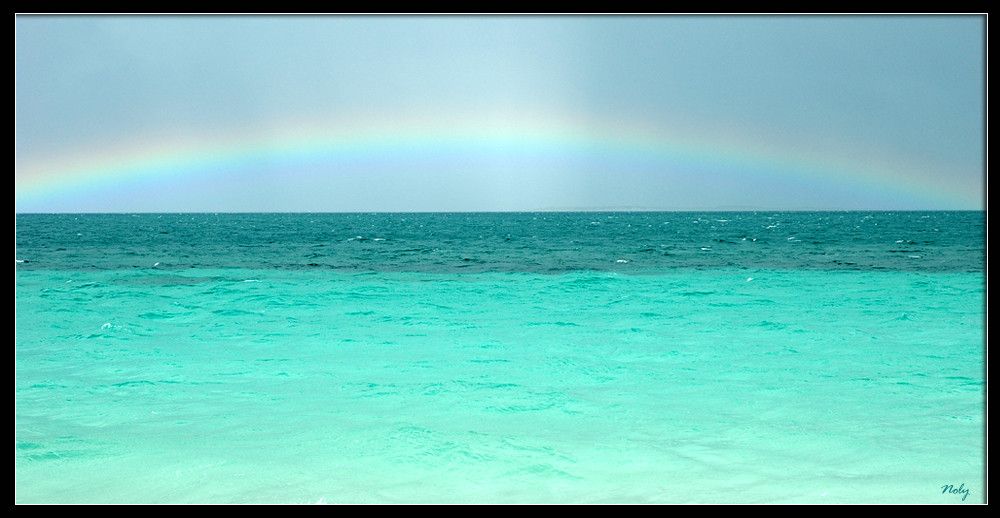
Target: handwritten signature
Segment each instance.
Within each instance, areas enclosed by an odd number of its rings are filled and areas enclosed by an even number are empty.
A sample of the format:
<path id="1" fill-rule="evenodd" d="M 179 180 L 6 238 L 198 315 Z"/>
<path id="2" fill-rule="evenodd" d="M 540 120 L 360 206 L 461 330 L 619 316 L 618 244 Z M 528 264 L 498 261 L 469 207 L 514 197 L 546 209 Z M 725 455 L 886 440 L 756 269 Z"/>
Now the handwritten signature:
<path id="1" fill-rule="evenodd" d="M 942 494 L 962 494 L 962 501 L 964 501 L 969 494 L 970 490 L 964 487 L 964 482 L 956 488 L 953 484 L 942 485 Z"/>

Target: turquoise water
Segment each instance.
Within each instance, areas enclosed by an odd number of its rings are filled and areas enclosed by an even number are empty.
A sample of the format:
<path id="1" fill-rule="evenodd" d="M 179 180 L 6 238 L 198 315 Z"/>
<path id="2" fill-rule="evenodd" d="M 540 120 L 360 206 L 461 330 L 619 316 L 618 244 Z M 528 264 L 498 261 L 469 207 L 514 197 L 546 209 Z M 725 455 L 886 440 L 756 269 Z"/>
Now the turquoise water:
<path id="1" fill-rule="evenodd" d="M 17 225 L 15 391 L 15 503 L 980 503 L 984 500 L 985 312 L 982 213 L 578 214 L 416 215 L 18 215 Z"/>

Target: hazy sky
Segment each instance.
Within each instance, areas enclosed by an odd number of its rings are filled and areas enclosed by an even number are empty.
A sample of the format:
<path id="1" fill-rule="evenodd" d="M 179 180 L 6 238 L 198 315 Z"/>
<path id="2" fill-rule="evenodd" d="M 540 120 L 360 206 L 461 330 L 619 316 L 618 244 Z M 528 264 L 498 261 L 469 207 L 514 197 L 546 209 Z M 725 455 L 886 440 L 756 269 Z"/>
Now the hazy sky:
<path id="1" fill-rule="evenodd" d="M 364 16 L 17 16 L 15 20 L 15 158 L 16 212 L 225 211 L 485 211 L 575 208 L 982 209 L 984 202 L 984 16 Z"/>

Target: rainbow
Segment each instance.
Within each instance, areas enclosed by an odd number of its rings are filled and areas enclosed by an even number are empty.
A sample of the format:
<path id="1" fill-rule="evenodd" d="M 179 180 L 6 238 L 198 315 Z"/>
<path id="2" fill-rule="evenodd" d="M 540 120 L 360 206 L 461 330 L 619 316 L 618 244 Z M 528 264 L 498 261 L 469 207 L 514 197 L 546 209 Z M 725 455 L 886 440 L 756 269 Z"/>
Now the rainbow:
<path id="1" fill-rule="evenodd" d="M 528 118 L 499 115 L 471 120 L 442 120 L 413 117 L 375 123 L 361 119 L 346 121 L 299 122 L 265 130 L 207 136 L 162 136 L 45 160 L 15 159 L 15 209 L 45 205 L 46 200 L 150 183 L 181 185 L 195 178 L 238 178 L 241 172 L 271 166 L 285 170 L 339 164 L 338 171 L 350 170 L 349 165 L 380 161 L 404 167 L 408 164 L 467 158 L 473 163 L 499 163 L 531 156 L 543 161 L 574 160 L 607 164 L 621 163 L 679 171 L 713 169 L 738 174 L 751 173 L 766 181 L 811 181 L 911 199 L 926 206 L 938 208 L 982 208 L 982 185 L 942 184 L 933 169 L 883 158 L 863 159 L 849 154 L 757 141 L 738 135 L 668 129 L 631 120 L 614 122 L 576 119 L 571 117 Z"/>

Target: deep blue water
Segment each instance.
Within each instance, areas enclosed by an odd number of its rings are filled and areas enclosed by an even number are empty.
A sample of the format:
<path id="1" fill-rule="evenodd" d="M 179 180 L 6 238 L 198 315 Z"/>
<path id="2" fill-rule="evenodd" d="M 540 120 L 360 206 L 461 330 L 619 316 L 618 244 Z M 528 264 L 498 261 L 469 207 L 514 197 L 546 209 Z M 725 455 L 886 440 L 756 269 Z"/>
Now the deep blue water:
<path id="1" fill-rule="evenodd" d="M 112 269 L 145 268 L 176 269 L 201 268 L 328 269 L 352 271 L 463 273 L 480 272 L 554 273 L 581 270 L 630 272 L 648 270 L 734 268 L 921 271 L 928 272 L 982 272 L 984 268 L 984 212 L 760 212 L 490 213 L 260 214 L 33 214 L 16 216 L 16 251 L 19 269 Z"/>

